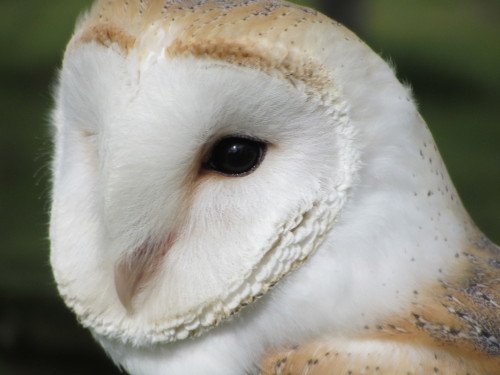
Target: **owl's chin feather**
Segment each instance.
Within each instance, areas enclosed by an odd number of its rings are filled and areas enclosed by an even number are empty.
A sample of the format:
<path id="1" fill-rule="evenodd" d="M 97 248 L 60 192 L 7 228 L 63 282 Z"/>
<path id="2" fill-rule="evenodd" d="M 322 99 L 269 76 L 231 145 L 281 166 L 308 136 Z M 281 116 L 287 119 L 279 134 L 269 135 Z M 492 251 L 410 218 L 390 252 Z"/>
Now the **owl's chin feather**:
<path id="1" fill-rule="evenodd" d="M 126 310 L 130 314 L 134 313 L 135 308 L 133 303 L 136 296 L 147 290 L 158 271 L 161 266 L 163 260 L 169 250 L 177 242 L 177 231 L 174 230 L 169 233 L 164 242 L 159 245 L 154 243 L 146 243 L 138 248 L 131 254 L 124 257 L 117 262 L 114 269 L 114 279 L 116 292 L 121 303 Z"/>

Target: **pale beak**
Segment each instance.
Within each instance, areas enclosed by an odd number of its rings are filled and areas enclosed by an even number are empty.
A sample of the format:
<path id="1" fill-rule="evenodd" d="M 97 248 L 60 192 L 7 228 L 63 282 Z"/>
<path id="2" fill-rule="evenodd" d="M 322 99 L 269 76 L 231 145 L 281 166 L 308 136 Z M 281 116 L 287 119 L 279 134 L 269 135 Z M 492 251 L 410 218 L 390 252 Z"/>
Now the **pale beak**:
<path id="1" fill-rule="evenodd" d="M 176 241 L 177 237 L 176 231 L 172 231 L 164 242 L 160 244 L 147 243 L 138 248 L 131 254 L 117 262 L 114 271 L 114 277 L 116 292 L 121 303 L 129 313 L 133 313 L 133 300 L 141 291 L 145 290 L 158 271 L 166 254 Z"/>

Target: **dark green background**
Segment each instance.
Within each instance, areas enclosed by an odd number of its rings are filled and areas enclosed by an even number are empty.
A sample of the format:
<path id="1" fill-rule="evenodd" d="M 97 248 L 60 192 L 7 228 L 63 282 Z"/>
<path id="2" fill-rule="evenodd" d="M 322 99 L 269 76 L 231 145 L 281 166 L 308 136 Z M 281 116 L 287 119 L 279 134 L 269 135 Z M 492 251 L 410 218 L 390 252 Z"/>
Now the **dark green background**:
<path id="1" fill-rule="evenodd" d="M 0 215 L 0 374 L 111 374 L 116 371 L 87 333 L 78 326 L 57 295 L 48 264 L 47 213 L 49 209 L 50 141 L 49 119 L 52 86 L 65 44 L 70 36 L 76 16 L 91 3 L 86 0 L 0 0 Z M 466 206 L 480 227 L 496 242 L 500 241 L 500 79 L 500 4 L 498 0 L 366 0 L 362 2 L 357 32 L 383 57 L 393 62 L 401 79 L 412 85 L 422 113 L 431 128 L 448 168 Z M 314 2 L 301 1 L 310 5 Z"/>

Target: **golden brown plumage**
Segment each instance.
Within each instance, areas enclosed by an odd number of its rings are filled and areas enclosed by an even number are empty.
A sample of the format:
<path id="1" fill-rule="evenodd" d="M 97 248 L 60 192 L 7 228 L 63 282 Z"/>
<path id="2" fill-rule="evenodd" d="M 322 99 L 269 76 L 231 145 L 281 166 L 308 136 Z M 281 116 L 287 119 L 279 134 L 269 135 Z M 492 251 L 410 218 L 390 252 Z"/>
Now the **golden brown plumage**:
<path id="1" fill-rule="evenodd" d="M 263 360 L 261 375 L 335 375 L 342 374 L 355 375 L 398 374 L 417 375 L 442 374 L 449 375 L 500 375 L 500 344 L 497 340 L 500 335 L 500 248 L 484 238 L 478 238 L 467 250 L 457 252 L 456 257 L 461 259 L 461 267 L 456 270 L 456 274 L 445 274 L 433 284 L 414 291 L 414 297 L 406 312 L 382 320 L 372 326 L 365 326 L 365 333 L 352 337 L 317 340 L 297 347 L 274 351 Z M 363 342 L 367 343 L 367 350 L 359 350 Z"/>

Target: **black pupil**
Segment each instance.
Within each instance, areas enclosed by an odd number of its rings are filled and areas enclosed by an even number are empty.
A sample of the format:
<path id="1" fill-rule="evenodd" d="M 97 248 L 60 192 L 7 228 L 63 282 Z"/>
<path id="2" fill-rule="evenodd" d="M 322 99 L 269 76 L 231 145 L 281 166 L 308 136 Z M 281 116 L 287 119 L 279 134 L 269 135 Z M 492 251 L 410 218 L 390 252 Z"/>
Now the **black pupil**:
<path id="1" fill-rule="evenodd" d="M 223 139 L 216 144 L 213 150 L 208 165 L 213 169 L 224 174 L 231 175 L 239 175 L 244 174 L 254 169 L 260 162 L 266 145 L 262 142 L 250 139 L 239 137 L 229 137 Z"/>

